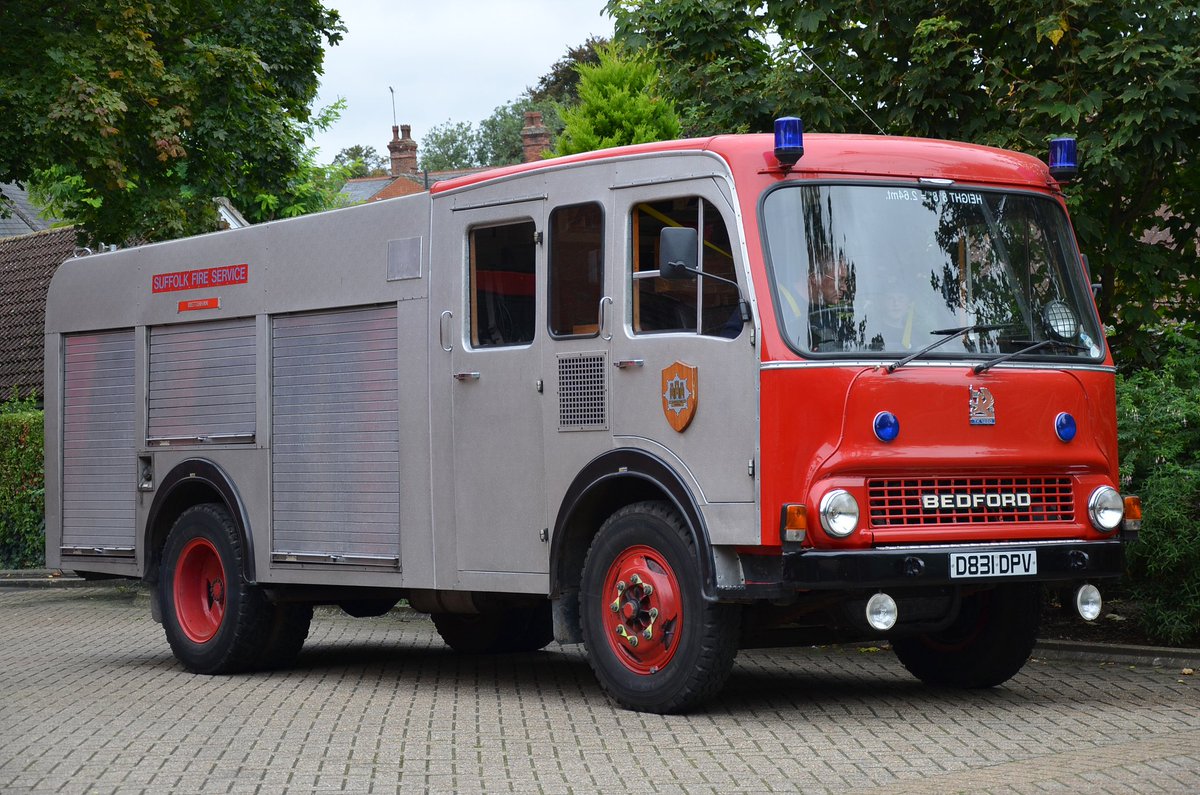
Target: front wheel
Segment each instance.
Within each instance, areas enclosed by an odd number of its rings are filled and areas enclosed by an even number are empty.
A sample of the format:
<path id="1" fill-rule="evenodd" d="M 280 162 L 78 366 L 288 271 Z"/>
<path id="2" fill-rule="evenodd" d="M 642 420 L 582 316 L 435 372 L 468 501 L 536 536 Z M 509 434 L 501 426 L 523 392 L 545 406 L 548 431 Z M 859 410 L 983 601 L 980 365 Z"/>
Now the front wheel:
<path id="1" fill-rule="evenodd" d="M 1035 584 L 1003 584 L 989 590 L 978 592 L 963 599 L 959 615 L 948 628 L 940 632 L 892 640 L 891 645 L 901 663 L 916 677 L 930 685 L 970 688 L 986 688 L 1001 684 L 1016 674 L 1028 660 L 1035 643 L 1040 624 L 1041 604 L 1041 587 Z"/>
<path id="2" fill-rule="evenodd" d="M 710 603 L 703 599 L 697 553 L 693 539 L 675 510 L 665 502 L 642 502 L 622 508 L 605 521 L 587 553 L 582 577 L 581 600 L 582 627 L 588 660 L 602 686 L 621 706 L 643 712 L 676 713 L 691 709 L 720 690 L 728 677 L 736 654 L 741 612 L 736 606 Z"/>

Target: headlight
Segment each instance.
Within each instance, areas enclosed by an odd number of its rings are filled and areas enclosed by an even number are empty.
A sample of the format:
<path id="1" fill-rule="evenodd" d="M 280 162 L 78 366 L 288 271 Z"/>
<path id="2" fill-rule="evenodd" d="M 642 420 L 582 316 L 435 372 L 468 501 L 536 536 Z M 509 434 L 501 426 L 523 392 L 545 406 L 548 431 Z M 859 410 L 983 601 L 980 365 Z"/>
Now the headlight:
<path id="1" fill-rule="evenodd" d="M 858 524 L 859 516 L 859 509 L 856 499 L 848 492 L 841 489 L 835 489 L 822 496 L 819 507 L 820 521 L 822 526 L 829 535 L 836 537 L 843 538 L 854 532 Z"/>
<path id="2" fill-rule="evenodd" d="M 1119 526 L 1123 518 L 1124 510 L 1124 502 L 1120 494 L 1113 488 L 1109 486 L 1101 486 L 1093 491 L 1088 502 L 1088 512 L 1093 525 L 1102 532 L 1111 532 Z"/>

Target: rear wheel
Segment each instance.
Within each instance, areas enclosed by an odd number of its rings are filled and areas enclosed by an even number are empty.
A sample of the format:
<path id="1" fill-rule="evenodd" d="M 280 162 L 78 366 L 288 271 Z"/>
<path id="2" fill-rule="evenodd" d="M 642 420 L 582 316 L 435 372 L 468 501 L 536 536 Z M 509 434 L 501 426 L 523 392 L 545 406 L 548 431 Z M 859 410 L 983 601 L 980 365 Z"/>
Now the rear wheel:
<path id="1" fill-rule="evenodd" d="M 172 528 L 163 552 L 160 574 L 160 605 L 165 633 L 175 656 L 187 669 L 197 673 L 214 674 L 232 673 L 258 667 L 280 665 L 293 659 L 307 635 L 311 607 L 296 605 L 270 605 L 261 590 L 245 581 L 242 575 L 245 559 L 241 539 L 226 509 L 218 504 L 200 504 L 183 511 Z"/>
<path id="2" fill-rule="evenodd" d="M 467 654 L 495 654 L 528 652 L 542 649 L 554 639 L 550 603 L 546 601 L 537 605 L 511 606 L 498 611 L 473 614 L 433 613 L 432 619 L 439 634 L 447 645 L 457 652 Z"/>
<path id="3" fill-rule="evenodd" d="M 967 688 L 986 688 L 1001 684 L 1016 674 L 1024 665 L 1032 652 L 1040 625 L 1041 601 L 1041 586 L 1024 584 L 1005 584 L 963 598 L 959 615 L 951 626 L 940 632 L 893 640 L 891 644 L 902 665 L 926 684 Z"/>
<path id="4" fill-rule="evenodd" d="M 253 667 L 257 669 L 275 669 L 290 666 L 295 660 L 301 650 L 309 631 L 313 614 L 313 607 L 309 604 L 284 604 L 271 605 L 272 611 L 269 634 L 264 640 Z"/>
<path id="5" fill-rule="evenodd" d="M 736 653 L 741 612 L 736 606 L 707 603 L 702 594 L 697 552 L 691 535 L 674 509 L 665 502 L 642 502 L 625 507 L 608 518 L 591 545 L 584 565 L 581 594 L 581 619 L 588 660 L 603 688 L 622 706 L 643 712 L 672 713 L 686 711 L 718 692 L 729 676 Z"/>

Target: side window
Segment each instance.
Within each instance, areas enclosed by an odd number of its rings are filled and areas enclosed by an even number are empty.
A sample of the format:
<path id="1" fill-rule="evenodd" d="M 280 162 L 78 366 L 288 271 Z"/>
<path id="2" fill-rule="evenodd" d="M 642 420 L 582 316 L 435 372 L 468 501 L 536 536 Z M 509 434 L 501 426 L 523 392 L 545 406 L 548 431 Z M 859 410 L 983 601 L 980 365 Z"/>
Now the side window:
<path id="1" fill-rule="evenodd" d="M 723 219 L 714 206 L 706 200 L 693 196 L 661 201 L 640 203 L 634 207 L 631 220 L 632 260 L 633 329 L 635 333 L 674 332 L 693 332 L 716 336 L 737 337 L 742 327 L 738 303 L 738 290 L 730 284 L 700 277 L 694 280 L 668 281 L 658 276 L 658 255 L 659 235 L 664 226 L 685 227 L 699 230 L 701 250 L 699 259 L 701 271 L 736 282 L 730 237 Z"/>
<path id="2" fill-rule="evenodd" d="M 535 224 L 531 221 L 471 229 L 469 235 L 469 279 L 471 343 L 475 347 L 524 344 L 533 341 L 535 325 Z"/>
<path id="3" fill-rule="evenodd" d="M 599 204 L 589 203 L 556 208 L 549 216 L 549 330 L 554 337 L 593 336 L 598 334 L 598 307 L 603 288 L 603 213 Z"/>

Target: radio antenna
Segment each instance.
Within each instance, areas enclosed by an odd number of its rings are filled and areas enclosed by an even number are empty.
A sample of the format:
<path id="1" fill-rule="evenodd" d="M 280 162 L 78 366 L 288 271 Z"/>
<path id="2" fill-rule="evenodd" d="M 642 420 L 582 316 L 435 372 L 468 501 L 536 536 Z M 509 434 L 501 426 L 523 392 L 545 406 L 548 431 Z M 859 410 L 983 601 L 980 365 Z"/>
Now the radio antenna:
<path id="1" fill-rule="evenodd" d="M 836 88 L 857 108 L 878 131 L 882 136 L 887 134 L 870 116 L 848 93 L 844 91 L 806 51 L 803 47 L 798 47 L 799 52 Z"/>
<path id="2" fill-rule="evenodd" d="M 393 115 L 393 126 L 396 126 L 397 123 L 396 118 L 395 99 L 395 95 L 393 87 L 389 86 L 389 91 L 391 95 L 391 99 Z"/>

